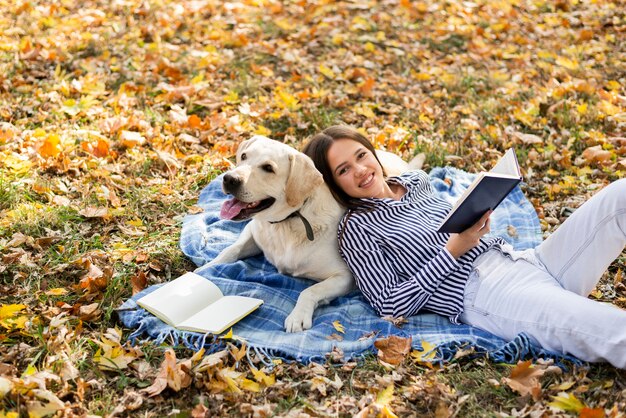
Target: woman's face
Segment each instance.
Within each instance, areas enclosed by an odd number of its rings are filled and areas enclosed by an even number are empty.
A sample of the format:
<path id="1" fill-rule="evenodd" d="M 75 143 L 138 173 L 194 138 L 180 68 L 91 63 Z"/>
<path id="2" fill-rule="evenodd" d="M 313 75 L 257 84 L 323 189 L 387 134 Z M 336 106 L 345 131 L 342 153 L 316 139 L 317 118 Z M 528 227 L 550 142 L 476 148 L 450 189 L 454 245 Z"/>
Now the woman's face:
<path id="1" fill-rule="evenodd" d="M 335 141 L 328 150 L 327 155 L 327 160 L 335 181 L 340 188 L 348 195 L 355 198 L 369 198 L 376 197 L 380 198 L 385 197 L 385 188 L 386 184 L 383 174 L 382 168 L 373 154 L 360 143 L 350 139 L 341 139 Z"/>

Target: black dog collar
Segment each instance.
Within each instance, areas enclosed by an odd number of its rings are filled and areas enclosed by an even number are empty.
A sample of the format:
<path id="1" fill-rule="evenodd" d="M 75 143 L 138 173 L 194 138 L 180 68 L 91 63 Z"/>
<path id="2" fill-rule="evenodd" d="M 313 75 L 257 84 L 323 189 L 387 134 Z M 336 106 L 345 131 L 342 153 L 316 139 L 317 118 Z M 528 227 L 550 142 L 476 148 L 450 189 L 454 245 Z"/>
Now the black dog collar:
<path id="1" fill-rule="evenodd" d="M 306 231 L 306 235 L 307 237 L 310 241 L 314 241 L 314 235 L 312 227 L 308 220 L 301 214 L 299 210 L 296 211 L 292 213 L 284 219 L 280 221 L 270 222 L 272 224 L 280 223 L 285 221 L 294 217 L 296 217 L 300 218 L 304 225 Z"/>

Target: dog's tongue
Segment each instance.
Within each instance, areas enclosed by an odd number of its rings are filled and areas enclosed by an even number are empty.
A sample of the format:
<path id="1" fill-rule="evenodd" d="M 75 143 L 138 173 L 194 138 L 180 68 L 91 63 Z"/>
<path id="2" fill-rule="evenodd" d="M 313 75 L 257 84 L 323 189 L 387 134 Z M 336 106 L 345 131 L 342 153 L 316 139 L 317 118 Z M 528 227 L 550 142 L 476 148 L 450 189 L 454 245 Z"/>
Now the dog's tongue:
<path id="1" fill-rule="evenodd" d="M 242 202 L 235 198 L 230 199 L 224 202 L 221 208 L 220 215 L 221 218 L 230 220 L 237 216 L 248 204 L 244 202 Z"/>

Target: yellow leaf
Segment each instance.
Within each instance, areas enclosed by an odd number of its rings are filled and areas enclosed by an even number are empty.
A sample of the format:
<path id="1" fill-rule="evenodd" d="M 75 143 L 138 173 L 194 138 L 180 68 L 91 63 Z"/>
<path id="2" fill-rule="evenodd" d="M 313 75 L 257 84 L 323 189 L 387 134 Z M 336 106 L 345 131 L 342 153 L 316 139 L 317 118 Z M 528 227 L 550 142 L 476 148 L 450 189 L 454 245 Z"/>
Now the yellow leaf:
<path id="1" fill-rule="evenodd" d="M 378 416 L 382 418 L 398 418 L 388 406 L 384 406 L 380 411 L 379 415 Z"/>
<path id="2" fill-rule="evenodd" d="M 421 362 L 428 363 L 432 361 L 435 357 L 437 353 L 436 348 L 437 346 L 426 341 L 422 340 L 421 343 L 422 349 L 421 351 L 413 350 L 411 355 L 417 362 Z"/>
<path id="3" fill-rule="evenodd" d="M 534 106 L 523 110 L 519 108 L 515 110 L 513 114 L 516 119 L 528 126 L 532 125 L 535 119 L 536 113 Z"/>
<path id="4" fill-rule="evenodd" d="M 335 34 L 331 39 L 331 41 L 334 45 L 338 46 L 342 45 L 344 41 L 344 37 L 343 36 L 339 34 Z"/>
<path id="5" fill-rule="evenodd" d="M 263 370 L 258 370 L 251 366 L 250 369 L 253 375 L 255 380 L 265 386 L 272 386 L 275 382 L 275 376 L 273 375 L 269 376 L 262 371 Z"/>
<path id="6" fill-rule="evenodd" d="M 376 116 L 370 107 L 364 104 L 357 104 L 359 105 L 355 106 L 353 110 L 358 114 L 366 117 L 367 118 L 375 118 Z"/>
<path id="7" fill-rule="evenodd" d="M 570 70 L 575 70 L 579 68 L 579 64 L 577 60 L 566 58 L 568 57 L 562 57 L 560 56 L 556 58 L 556 64 L 566 68 Z"/>
<path id="8" fill-rule="evenodd" d="M 137 358 L 137 354 L 131 350 L 127 350 L 119 343 L 120 335 L 118 329 L 110 329 L 108 334 L 106 336 L 102 336 L 100 341 L 92 340 L 100 346 L 94 357 L 95 362 L 101 370 L 120 370 L 125 368 L 133 361 Z M 113 334 L 110 332 L 116 332 Z"/>
<path id="9" fill-rule="evenodd" d="M 418 80 L 420 81 L 424 81 L 429 80 L 432 78 L 431 74 L 427 73 L 419 72 L 412 72 L 413 77 Z"/>
<path id="10" fill-rule="evenodd" d="M 235 371 L 232 367 L 230 368 L 219 369 L 217 374 L 220 379 L 227 384 L 228 388 L 231 392 L 238 393 L 243 393 L 239 387 L 238 380 L 240 380 L 242 373 Z"/>
<path id="11" fill-rule="evenodd" d="M 8 330 L 15 330 L 24 329 L 26 324 L 28 320 L 28 316 L 24 315 L 16 315 L 27 307 L 21 304 L 14 304 L 12 305 L 6 305 L 0 306 L 0 326 Z"/>
<path id="12" fill-rule="evenodd" d="M 245 343 L 245 342 L 238 348 L 230 343 L 231 349 L 231 353 L 233 356 L 236 362 L 239 362 L 246 355 L 247 351 L 247 347 Z"/>
<path id="13" fill-rule="evenodd" d="M 587 113 L 588 106 L 587 103 L 583 103 L 581 104 L 576 106 L 576 108 L 579 114 L 583 115 L 583 114 Z"/>
<path id="14" fill-rule="evenodd" d="M 13 304 L 9 305 L 4 305 L 0 306 L 0 320 L 11 318 L 17 313 L 20 312 L 26 308 L 26 305 L 20 304 Z"/>
<path id="15" fill-rule="evenodd" d="M 255 392 L 260 392 L 260 387 L 259 383 L 253 381 L 248 379 L 244 379 L 241 384 L 242 388 L 248 391 Z"/>
<path id="16" fill-rule="evenodd" d="M 30 376 L 38 372 L 35 366 L 31 364 L 29 364 L 26 369 L 22 374 L 22 377 L 25 377 Z"/>
<path id="17" fill-rule="evenodd" d="M 45 130 L 41 128 L 38 128 L 33 131 L 33 137 L 38 138 L 42 138 L 46 136 L 46 134 Z"/>
<path id="18" fill-rule="evenodd" d="M 51 289 L 46 292 L 46 295 L 51 296 L 59 296 L 67 294 L 68 290 L 62 287 L 56 287 L 53 289 Z"/>
<path id="19" fill-rule="evenodd" d="M 238 93 L 235 91 L 229 91 L 229 93 L 224 97 L 224 101 L 228 103 L 235 103 L 239 102 L 240 99 Z"/>
<path id="20" fill-rule="evenodd" d="M 325 76 L 330 79 L 334 79 L 335 78 L 335 74 L 334 71 L 323 64 L 320 64 L 319 67 L 319 71 Z"/>
<path id="21" fill-rule="evenodd" d="M 219 338 L 224 339 L 233 339 L 233 331 L 231 327 L 228 332 L 224 335 L 219 337 Z"/>
<path id="22" fill-rule="evenodd" d="M 547 404 L 556 409 L 562 410 L 568 412 L 580 413 L 585 406 L 585 405 L 572 394 L 563 392 L 556 396 L 552 396 L 554 401 Z"/>
<path id="23" fill-rule="evenodd" d="M 281 108 L 286 109 L 290 111 L 295 111 L 300 109 L 300 104 L 297 98 L 291 94 L 279 88 L 275 90 L 275 101 L 277 105 Z"/>
<path id="24" fill-rule="evenodd" d="M 253 133 L 257 135 L 270 136 L 271 132 L 272 131 L 262 125 L 259 125 L 254 131 Z"/>
<path id="25" fill-rule="evenodd" d="M 3 155 L 0 159 L 0 163 L 16 174 L 24 174 L 31 170 L 33 163 L 29 161 L 27 156 L 21 155 L 12 154 L 10 155 Z"/>
<path id="26" fill-rule="evenodd" d="M 341 333 L 345 333 L 345 329 L 343 325 L 341 324 L 339 320 L 337 320 L 333 322 L 333 325 L 336 330 Z"/>
<path id="27" fill-rule="evenodd" d="M 614 90 L 616 91 L 620 90 L 621 86 L 619 82 L 615 80 L 611 80 L 606 83 L 606 87 L 610 90 Z"/>
<path id="28" fill-rule="evenodd" d="M 375 50 L 376 48 L 374 44 L 370 42 L 367 42 L 364 46 L 365 51 L 370 52 L 376 51 Z"/>
<path id="29" fill-rule="evenodd" d="M 137 218 L 132 220 L 127 221 L 127 224 L 133 226 L 137 227 L 141 227 L 144 226 L 144 225 L 141 219 Z"/>
<path id="30" fill-rule="evenodd" d="M 394 387 L 393 382 L 380 392 L 378 393 L 377 398 L 375 403 L 381 406 L 386 406 L 390 404 L 390 403 L 393 399 Z"/>
<path id="31" fill-rule="evenodd" d="M 613 104 L 606 100 L 602 100 L 597 106 L 600 111 L 605 115 L 609 116 L 613 116 L 619 113 L 621 113 L 621 109 L 617 106 L 613 105 Z"/>

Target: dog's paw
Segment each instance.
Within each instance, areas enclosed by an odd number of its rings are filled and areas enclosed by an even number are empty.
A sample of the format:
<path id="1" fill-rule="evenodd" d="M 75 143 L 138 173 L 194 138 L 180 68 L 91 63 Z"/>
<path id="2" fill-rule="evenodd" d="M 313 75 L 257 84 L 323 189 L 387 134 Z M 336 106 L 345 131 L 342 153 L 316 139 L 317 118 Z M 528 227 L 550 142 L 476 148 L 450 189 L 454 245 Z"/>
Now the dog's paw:
<path id="1" fill-rule="evenodd" d="M 300 332 L 307 329 L 311 328 L 312 324 L 312 311 L 307 313 L 307 310 L 295 308 L 291 313 L 286 319 L 284 324 L 286 331 L 291 333 L 296 332 Z"/>

